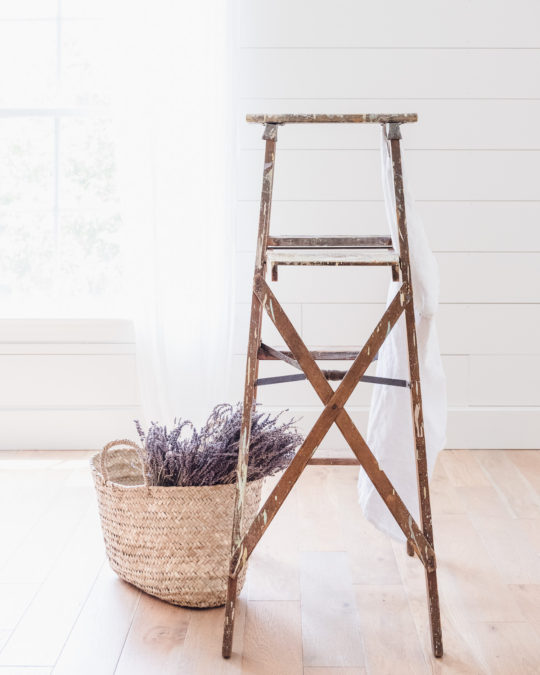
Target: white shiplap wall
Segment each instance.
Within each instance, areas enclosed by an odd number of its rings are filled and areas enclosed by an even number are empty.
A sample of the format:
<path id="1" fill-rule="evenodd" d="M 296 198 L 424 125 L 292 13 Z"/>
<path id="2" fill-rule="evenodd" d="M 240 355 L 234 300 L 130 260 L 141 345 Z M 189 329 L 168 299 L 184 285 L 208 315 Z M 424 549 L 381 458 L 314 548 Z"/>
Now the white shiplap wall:
<path id="1" fill-rule="evenodd" d="M 407 175 L 439 264 L 441 277 L 440 340 L 448 380 L 449 406 L 448 447 L 540 447 L 540 60 L 540 6 L 536 1 L 470 0 L 366 3 L 355 0 L 279 0 L 273 3 L 239 0 L 239 30 L 237 300 L 235 352 L 235 396 L 241 396 L 251 279 L 263 156 L 262 128 L 244 124 L 245 112 L 419 112 L 420 123 L 403 128 Z M 382 207 L 378 157 L 378 129 L 368 127 L 306 126 L 279 129 L 272 227 L 273 234 L 374 233 L 387 231 Z M 357 345 L 366 337 L 382 307 L 389 275 L 386 270 L 280 269 L 280 281 L 273 287 L 310 346 Z M 306 383 L 260 388 L 260 399 L 269 406 L 288 406 L 303 415 L 306 425 L 314 421 L 321 406 Z M 351 400 L 350 410 L 364 429 L 371 387 L 363 385 Z M 327 449 L 342 449 L 345 444 L 335 432 L 327 438 Z M 282 364 L 262 363 L 262 374 L 284 372 Z M 283 342 L 267 324 L 267 341 L 275 345 Z"/>
<path id="2" fill-rule="evenodd" d="M 407 174 L 441 270 L 440 341 L 449 384 L 449 447 L 480 448 L 540 447 L 540 136 L 540 3 L 536 0 L 429 0 L 370 2 L 355 0 L 237 0 L 238 76 L 237 121 L 238 150 L 237 253 L 237 295 L 231 399 L 241 397 L 263 152 L 262 129 L 244 124 L 245 112 L 419 112 L 420 123 L 404 128 Z M 133 420 L 139 413 L 132 326 L 126 321 L 0 321 L 0 448 L 96 448 L 114 437 L 133 436 Z M 368 233 L 385 231 L 379 177 L 377 128 L 280 128 L 272 225 L 273 233 Z M 385 271 L 282 269 L 275 290 L 309 345 L 353 346 L 365 338 L 382 307 L 387 281 Z M 262 401 L 273 407 L 291 406 L 309 426 L 321 407 L 307 384 L 295 383 L 261 390 Z M 353 396 L 350 410 L 362 429 L 365 425 L 371 389 L 364 385 Z M 332 430 L 326 442 L 328 450 L 343 452 L 343 440 Z M 280 363 L 262 363 L 262 374 L 284 372 Z M 266 341 L 279 345 L 282 341 L 266 323 Z"/>
<path id="3" fill-rule="evenodd" d="M 2 374 L 0 392 L 0 449 L 97 449 L 113 438 L 134 437 L 133 420 L 140 415 L 138 386 L 136 377 L 133 328 L 130 321 L 123 320 L 0 320 L 0 370 Z"/>

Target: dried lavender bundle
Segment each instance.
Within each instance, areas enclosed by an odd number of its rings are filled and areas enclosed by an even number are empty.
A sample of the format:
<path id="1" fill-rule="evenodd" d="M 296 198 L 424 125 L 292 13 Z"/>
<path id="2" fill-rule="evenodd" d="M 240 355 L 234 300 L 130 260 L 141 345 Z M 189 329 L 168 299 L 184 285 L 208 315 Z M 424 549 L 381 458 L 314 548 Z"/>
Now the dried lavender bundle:
<path id="1" fill-rule="evenodd" d="M 199 431 L 187 420 L 177 421 L 170 432 L 164 427 L 153 422 L 145 435 L 138 421 L 135 422 L 143 447 L 143 460 L 149 484 L 157 486 L 195 486 L 228 484 L 236 482 L 236 474 L 242 413 L 242 405 L 220 404 L 214 408 L 205 425 Z M 275 474 L 287 467 L 303 439 L 294 426 L 296 421 L 292 419 L 286 422 L 280 421 L 281 413 L 274 416 L 259 411 L 255 408 L 252 415 L 251 434 L 247 480 L 251 481 Z"/>

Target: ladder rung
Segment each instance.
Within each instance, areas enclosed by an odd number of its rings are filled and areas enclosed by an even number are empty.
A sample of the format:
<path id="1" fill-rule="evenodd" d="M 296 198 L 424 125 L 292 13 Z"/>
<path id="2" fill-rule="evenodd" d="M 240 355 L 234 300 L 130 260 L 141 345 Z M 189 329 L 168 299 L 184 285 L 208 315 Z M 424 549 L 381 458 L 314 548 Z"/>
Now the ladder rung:
<path id="1" fill-rule="evenodd" d="M 269 236 L 267 245 L 269 249 L 276 248 L 299 248 L 299 249 L 312 248 L 392 248 L 392 239 L 388 236 L 383 236 L 372 235 L 359 237 L 349 236 L 336 236 L 330 237 L 324 236 L 320 237 L 316 236 Z"/>
<path id="2" fill-rule="evenodd" d="M 386 123 L 406 123 L 417 122 L 419 116 L 415 113 L 393 114 L 386 114 L 382 113 L 380 114 L 246 114 L 246 121 L 250 123 L 273 124 L 304 123 L 377 123 L 381 124 Z"/>
<path id="3" fill-rule="evenodd" d="M 339 253 L 337 252 L 327 253 L 323 251 L 309 252 L 290 252 L 273 249 L 268 250 L 268 260 L 271 265 L 292 265 L 315 266 L 356 266 L 367 265 L 371 266 L 390 265 L 399 265 L 399 255 L 393 250 L 388 250 L 381 251 L 377 250 L 357 252 Z"/>
<path id="4" fill-rule="evenodd" d="M 315 360 L 355 360 L 359 353 L 358 351 L 351 350 L 345 351 L 341 351 L 323 349 L 319 350 L 311 350 L 310 353 Z M 262 345 L 258 353 L 258 360 L 277 360 L 278 357 L 274 356 L 265 349 L 269 349 L 266 345 Z M 294 358 L 292 352 L 285 350 L 279 350 L 284 355 L 289 358 Z M 277 352 L 278 350 L 272 349 L 273 352 Z"/>
<path id="5" fill-rule="evenodd" d="M 340 466 L 355 466 L 360 465 L 359 460 L 355 458 L 331 457 L 313 457 L 308 461 L 308 465 L 317 465 Z"/>

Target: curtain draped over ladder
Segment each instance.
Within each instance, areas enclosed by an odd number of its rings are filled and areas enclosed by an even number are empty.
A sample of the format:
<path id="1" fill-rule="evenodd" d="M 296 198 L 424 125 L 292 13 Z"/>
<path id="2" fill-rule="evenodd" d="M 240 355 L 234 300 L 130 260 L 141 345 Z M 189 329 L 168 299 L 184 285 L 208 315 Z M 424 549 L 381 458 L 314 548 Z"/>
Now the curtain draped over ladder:
<path id="1" fill-rule="evenodd" d="M 447 411 L 446 382 L 439 349 L 435 318 L 439 296 L 439 276 L 436 260 L 431 250 L 419 215 L 407 187 L 406 172 L 404 168 L 405 201 L 420 373 L 428 471 L 430 476 L 438 453 L 445 445 Z M 372 397 L 366 441 L 414 518 L 419 522 L 419 516 L 415 456 L 415 445 L 411 413 L 410 390 L 402 387 L 375 386 Z M 409 380 L 409 368 L 405 319 L 402 315 L 380 348 L 376 376 Z M 365 516 L 379 528 L 397 539 L 405 538 L 365 472 L 361 469 L 358 482 L 359 500 Z M 386 213 L 394 249 L 399 251 L 392 163 L 388 140 L 383 126 L 381 142 L 382 179 Z M 388 292 L 388 304 L 394 297 L 401 282 L 391 282 Z"/>
<path id="2" fill-rule="evenodd" d="M 234 262 L 231 205 L 233 166 L 232 72 L 229 22 L 231 6 L 228 1 L 216 0 L 188 3 L 166 0 L 118 0 L 110 5 L 111 88 L 123 217 L 131 263 L 130 278 L 133 295 L 139 380 L 145 420 L 170 423 L 174 417 L 188 417 L 200 423 L 214 404 L 227 398 L 232 291 L 230 278 Z"/>

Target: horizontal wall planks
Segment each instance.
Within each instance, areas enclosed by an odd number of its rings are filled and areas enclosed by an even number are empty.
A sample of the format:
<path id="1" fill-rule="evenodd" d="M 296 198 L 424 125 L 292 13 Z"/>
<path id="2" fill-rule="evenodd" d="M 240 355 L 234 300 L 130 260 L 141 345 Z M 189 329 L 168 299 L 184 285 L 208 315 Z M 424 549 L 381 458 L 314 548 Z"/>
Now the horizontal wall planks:
<path id="1" fill-rule="evenodd" d="M 540 253 L 491 253 L 440 253 L 436 254 L 441 280 L 441 302 L 492 303 L 538 303 L 540 299 L 539 271 L 540 267 Z M 519 335 L 519 327 L 516 327 L 516 334 Z"/>
<path id="2" fill-rule="evenodd" d="M 414 49 L 245 49 L 240 51 L 239 76 L 239 95 L 244 98 L 386 98 L 391 91 L 391 98 L 440 98 L 444 99 L 467 98 L 540 98 L 540 79 L 530 75 L 540 70 L 540 49 L 501 49 L 442 49 L 430 50 Z"/>
<path id="3" fill-rule="evenodd" d="M 99 343 L 95 342 L 87 343 L 56 343 L 52 342 L 44 343 L 20 342 L 9 343 L 5 342 L 0 342 L 0 355 L 81 355 L 85 356 L 89 355 L 102 354 L 112 355 L 117 354 L 135 354 L 135 345 L 133 342 L 127 343 Z"/>
<path id="4" fill-rule="evenodd" d="M 498 200 L 540 200 L 540 184 L 536 179 L 537 168 L 540 162 L 540 151 L 457 151 L 453 150 L 439 151 L 410 150 L 405 156 L 404 171 L 416 200 L 491 200 L 496 196 Z M 331 150 L 319 151 L 297 150 L 281 150 L 276 157 L 274 200 L 382 200 L 379 152 L 375 150 Z M 260 150 L 246 150 L 239 153 L 238 199 L 243 200 L 259 200 L 263 156 Z M 507 180 L 510 175 L 520 176 L 519 180 Z"/>
<path id="5" fill-rule="evenodd" d="M 441 353 L 485 355 L 498 354 L 540 354 L 540 304 L 444 304 L 439 307 L 437 321 Z"/>
<path id="6" fill-rule="evenodd" d="M 448 413 L 447 448 L 485 449 L 486 447 L 496 449 L 511 449 L 519 447 L 525 449 L 538 449 L 540 445 L 538 437 L 538 430 L 540 423 L 540 408 L 528 407 L 521 408 L 503 407 L 480 407 L 463 409 L 449 409 Z"/>
<path id="7" fill-rule="evenodd" d="M 239 46 L 246 48 L 300 48 L 371 47 L 375 48 L 416 47 L 433 48 L 540 47 L 537 25 L 538 16 L 536 0 L 518 0 L 512 4 L 511 11 L 506 0 L 455 0 L 451 3 L 440 0 L 418 0 L 412 5 L 401 0 L 389 0 L 384 3 L 359 3 L 355 0 L 334 0 L 331 5 L 324 0 L 298 0 L 293 3 L 283 0 L 277 0 L 270 6 L 261 0 L 241 0 L 238 13 Z"/>
<path id="8" fill-rule="evenodd" d="M 424 223 L 431 247 L 436 251 L 540 251 L 540 202 L 498 201 L 473 202 L 469 201 L 417 201 L 417 207 Z M 305 201 L 279 201 L 273 203 L 271 234 L 312 234 L 316 235 L 333 234 L 353 234 L 358 235 L 389 232 L 382 201 L 346 201 L 342 202 L 309 200 Z M 237 251 L 255 251 L 258 221 L 258 200 L 237 202 Z"/>
<path id="9" fill-rule="evenodd" d="M 508 304 L 441 304 L 437 316 L 440 349 L 443 354 L 540 354 L 540 305 Z M 382 304 L 352 304 L 305 304 L 302 308 L 302 334 L 308 344 L 326 346 L 344 346 L 359 345 L 366 337 L 381 315 L 384 308 Z M 247 330 L 247 322 L 242 329 Z"/>
<path id="10" fill-rule="evenodd" d="M 474 405 L 540 406 L 540 355 L 513 355 L 483 356 L 470 357 L 470 403 Z"/>
<path id="11" fill-rule="evenodd" d="M 302 99 L 250 99 L 239 101 L 237 118 L 238 144 L 241 149 L 259 149 L 262 153 L 263 143 L 261 126 L 246 123 L 246 114 L 258 111 L 344 113 L 381 111 L 412 111 L 418 113 L 419 121 L 402 127 L 403 149 L 428 150 L 440 149 L 527 150 L 540 149 L 540 129 L 536 121 L 540 116 L 540 100 L 470 100 L 352 99 L 348 100 Z M 278 154 L 280 149 L 379 149 L 380 133 L 378 125 L 334 125 L 308 125 L 282 126 L 278 132 Z"/>
<path id="12" fill-rule="evenodd" d="M 61 407 L 114 406 L 133 406 L 138 404 L 138 397 L 134 355 L 0 355 L 0 371 L 9 386 L 0 387 L 0 408 L 40 407 L 45 408 Z"/>
<path id="13" fill-rule="evenodd" d="M 133 343 L 135 338 L 132 320 L 116 319 L 0 319 L 0 343 L 44 343 L 81 344 L 104 343 Z"/>
<path id="14" fill-rule="evenodd" d="M 437 319 L 440 347 L 442 354 L 540 354 L 540 306 L 524 304 L 441 304 L 438 309 Z M 311 304 L 307 303 L 303 305 L 292 305 L 283 307 L 309 346 L 336 347 L 342 348 L 358 346 L 365 341 L 384 310 L 383 303 L 343 303 Z M 237 307 L 234 329 L 233 349 L 235 354 L 246 354 L 250 305 L 240 303 Z M 266 317 L 263 327 L 263 341 L 272 346 L 284 345 L 283 340 Z"/>
<path id="15" fill-rule="evenodd" d="M 538 282 L 540 265 L 540 253 L 461 252 L 451 253 L 436 253 L 441 281 L 440 300 L 444 303 L 536 303 L 540 301 L 540 286 Z M 279 282 L 270 284 L 279 301 L 287 303 L 380 302 L 385 300 L 391 273 L 387 269 L 325 268 L 314 268 L 307 271 L 301 268 L 286 267 L 279 270 Z M 252 253 L 238 253 L 236 267 L 237 301 L 250 302 L 253 259 Z"/>
<path id="16" fill-rule="evenodd" d="M 98 450 L 111 440 L 126 438 L 138 441 L 133 420 L 142 418 L 141 408 L 133 406 L 124 408 L 64 409 L 60 408 L 40 410 L 27 408 L 19 410 L 0 410 L 0 427 L 2 431 L 0 438 L 0 450 Z"/>
<path id="17" fill-rule="evenodd" d="M 136 380 L 134 332 L 132 321 L 109 319 L 38 319 L 34 320 L 2 319 L 0 323 L 0 367 L 7 385 L 0 389 L 0 427 L 2 431 L 0 450 L 19 449 L 97 449 L 110 440 L 120 437 L 136 438 L 133 420 L 141 417 Z"/>

